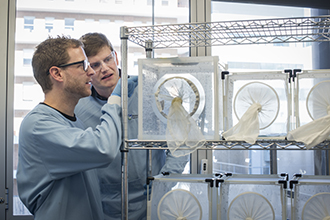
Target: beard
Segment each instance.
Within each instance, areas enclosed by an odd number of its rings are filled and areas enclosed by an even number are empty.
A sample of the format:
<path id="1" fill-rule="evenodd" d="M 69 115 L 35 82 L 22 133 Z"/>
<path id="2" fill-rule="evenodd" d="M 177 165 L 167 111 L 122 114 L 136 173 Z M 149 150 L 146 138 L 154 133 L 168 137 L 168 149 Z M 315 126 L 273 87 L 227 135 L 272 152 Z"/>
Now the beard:
<path id="1" fill-rule="evenodd" d="M 66 87 L 65 85 L 65 91 L 69 94 L 71 94 L 71 96 L 76 97 L 79 99 L 85 97 L 89 96 L 91 95 L 91 91 L 90 86 L 86 86 L 86 82 L 85 84 L 82 80 L 76 80 L 72 78 L 70 78 L 70 81 L 69 79 Z"/>

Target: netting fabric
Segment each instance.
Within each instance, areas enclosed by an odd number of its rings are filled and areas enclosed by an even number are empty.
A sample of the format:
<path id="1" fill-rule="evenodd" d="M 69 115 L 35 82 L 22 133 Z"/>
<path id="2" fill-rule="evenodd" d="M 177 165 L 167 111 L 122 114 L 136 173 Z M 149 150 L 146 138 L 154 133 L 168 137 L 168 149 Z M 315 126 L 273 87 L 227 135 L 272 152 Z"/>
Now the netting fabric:
<path id="1" fill-rule="evenodd" d="M 324 141 L 330 134 L 330 115 L 323 117 L 315 120 L 296 129 L 287 133 L 287 140 L 293 141 L 302 142 L 304 143 L 306 148 L 309 149 Z"/>
<path id="2" fill-rule="evenodd" d="M 234 101 L 234 106 L 235 114 L 239 121 L 236 125 L 227 131 L 222 134 L 224 138 L 229 141 L 245 141 L 248 143 L 254 144 L 259 134 L 259 130 L 267 127 L 271 125 L 277 117 L 279 109 L 279 100 L 278 96 L 276 92 L 273 88 L 266 84 L 261 82 L 252 82 L 246 84 L 238 91 Z"/>
<path id="3" fill-rule="evenodd" d="M 261 108 L 261 105 L 258 103 L 253 103 L 248 109 L 236 125 L 227 131 L 223 133 L 223 137 L 228 141 L 236 141 L 238 140 L 253 144 L 256 140 L 259 134 L 259 120 L 258 115 Z"/>
<path id="4" fill-rule="evenodd" d="M 306 101 L 306 105 L 308 112 L 310 116 L 313 120 L 329 115 L 330 109 L 330 80 L 326 80 L 319 83 L 314 86 L 310 91 L 307 97 Z"/>
<path id="5" fill-rule="evenodd" d="M 309 114 L 313 120 L 305 125 L 301 126 L 294 130 L 288 132 L 287 137 L 288 140 L 293 141 L 303 142 L 308 150 L 320 143 L 324 141 L 330 134 L 330 81 L 323 81 L 323 82 L 316 84 L 311 90 L 308 95 L 306 104 Z"/>
<path id="6" fill-rule="evenodd" d="M 186 155 L 191 153 L 197 149 L 203 146 L 206 140 L 200 130 L 196 123 L 183 107 L 182 104 L 182 99 L 179 97 L 175 97 L 172 101 L 167 118 L 167 122 L 166 137 L 168 147 L 172 154 L 172 155 L 177 157 Z"/>

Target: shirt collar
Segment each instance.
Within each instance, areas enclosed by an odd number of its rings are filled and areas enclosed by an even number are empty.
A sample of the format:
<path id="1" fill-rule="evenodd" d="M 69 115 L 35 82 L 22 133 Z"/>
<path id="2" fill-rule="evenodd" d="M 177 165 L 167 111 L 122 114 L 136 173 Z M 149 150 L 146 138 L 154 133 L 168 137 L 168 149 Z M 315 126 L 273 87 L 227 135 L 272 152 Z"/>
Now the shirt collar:
<path id="1" fill-rule="evenodd" d="M 106 100 L 109 98 L 106 98 L 98 94 L 94 87 L 92 86 L 91 90 L 92 92 L 91 96 L 92 94 L 92 96 L 97 98 L 101 100 Z"/>
<path id="2" fill-rule="evenodd" d="M 55 110 L 59 112 L 61 114 L 66 118 L 69 120 L 74 121 L 78 120 L 77 119 L 75 113 L 74 116 L 71 116 L 64 113 L 49 105 L 43 102 L 39 103 L 42 104 L 54 109 Z"/>

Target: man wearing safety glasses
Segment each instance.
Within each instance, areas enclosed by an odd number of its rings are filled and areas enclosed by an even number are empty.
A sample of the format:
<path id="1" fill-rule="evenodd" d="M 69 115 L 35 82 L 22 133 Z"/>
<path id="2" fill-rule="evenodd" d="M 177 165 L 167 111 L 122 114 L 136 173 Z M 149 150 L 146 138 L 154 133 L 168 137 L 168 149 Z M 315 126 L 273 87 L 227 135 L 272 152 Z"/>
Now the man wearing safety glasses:
<path id="1" fill-rule="evenodd" d="M 78 40 L 63 36 L 55 38 L 49 38 L 38 45 L 32 59 L 32 64 L 34 76 L 44 92 L 45 99 L 26 115 L 20 127 L 19 142 L 19 153 L 17 175 L 17 181 L 19 196 L 21 200 L 33 215 L 35 220 L 70 220 L 97 220 L 104 219 L 102 208 L 100 191 L 97 177 L 96 168 L 108 166 L 116 157 L 119 151 L 122 140 L 120 93 L 113 94 L 107 101 L 111 104 L 105 104 L 102 109 L 102 116 L 97 129 L 85 128 L 80 120 L 74 113 L 74 109 L 80 98 L 91 96 L 90 84 L 94 71 L 90 66 L 84 51 L 82 43 Z M 137 86 L 131 80 L 130 85 Z M 115 89 L 120 92 L 120 87 Z"/>
<path id="2" fill-rule="evenodd" d="M 118 60 L 117 55 L 112 45 L 105 35 L 98 33 L 87 33 L 79 39 L 84 43 L 87 56 L 95 73 L 92 77 L 91 96 L 81 99 L 76 107 L 75 112 L 87 127 L 97 128 L 100 119 L 102 106 L 106 103 L 109 96 L 116 92 L 114 89 L 120 82 L 120 69 L 118 69 Z M 140 150 L 135 150 L 128 153 L 128 215 L 129 219 L 136 220 L 146 219 L 146 213 L 147 206 L 146 195 L 146 161 L 146 151 Z M 121 154 L 119 153 L 112 163 L 108 167 L 104 168 L 98 169 L 98 174 L 101 191 L 103 208 L 106 220 L 121 220 Z M 169 151 L 160 150 L 152 151 L 152 168 L 153 176 L 157 175 L 163 172 L 176 173 L 182 173 L 189 157 L 175 157 L 171 155 Z M 138 132 L 138 89 L 128 85 L 128 139 L 136 139 Z M 135 80 L 137 76 L 131 76 L 128 80 Z"/>
<path id="3" fill-rule="evenodd" d="M 87 58 L 85 59 L 84 60 L 71 63 L 59 65 L 57 67 L 61 68 L 62 66 L 62 68 L 78 64 L 80 64 L 80 66 L 82 65 L 84 71 L 87 72 L 88 68 L 90 64 L 87 59 Z"/>

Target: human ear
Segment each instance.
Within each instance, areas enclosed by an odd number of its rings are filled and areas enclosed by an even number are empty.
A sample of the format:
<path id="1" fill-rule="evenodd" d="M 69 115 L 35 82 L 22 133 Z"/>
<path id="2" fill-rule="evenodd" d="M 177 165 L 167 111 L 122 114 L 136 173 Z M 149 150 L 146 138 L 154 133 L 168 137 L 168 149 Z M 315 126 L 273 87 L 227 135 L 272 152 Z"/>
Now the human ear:
<path id="1" fill-rule="evenodd" d="M 49 69 L 49 73 L 54 80 L 59 81 L 63 81 L 63 80 L 62 77 L 63 79 L 62 73 L 60 68 L 55 66 L 53 66 Z"/>

